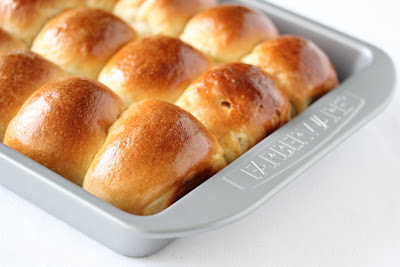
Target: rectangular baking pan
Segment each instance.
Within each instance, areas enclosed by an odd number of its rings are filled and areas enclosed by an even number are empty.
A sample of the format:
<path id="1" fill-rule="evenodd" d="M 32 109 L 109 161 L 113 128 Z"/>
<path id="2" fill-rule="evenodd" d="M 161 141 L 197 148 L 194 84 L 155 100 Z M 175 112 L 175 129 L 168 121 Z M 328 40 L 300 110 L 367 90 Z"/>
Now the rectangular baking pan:
<path id="1" fill-rule="evenodd" d="M 276 24 L 281 32 L 302 35 L 314 41 L 329 55 L 338 72 L 341 82 L 340 86 L 320 99 L 304 112 L 289 123 L 265 139 L 237 160 L 161 213 L 151 216 L 137 216 L 126 213 L 88 193 L 79 187 L 32 160 L 0 143 L 0 183 L 14 192 L 118 253 L 128 256 L 138 257 L 150 255 L 160 250 L 176 238 L 220 227 L 231 223 L 247 215 L 261 205 L 315 162 L 377 114 L 387 105 L 393 93 L 395 78 L 393 63 L 385 53 L 373 46 L 267 3 L 256 0 L 236 1 L 251 6 L 267 14 Z"/>

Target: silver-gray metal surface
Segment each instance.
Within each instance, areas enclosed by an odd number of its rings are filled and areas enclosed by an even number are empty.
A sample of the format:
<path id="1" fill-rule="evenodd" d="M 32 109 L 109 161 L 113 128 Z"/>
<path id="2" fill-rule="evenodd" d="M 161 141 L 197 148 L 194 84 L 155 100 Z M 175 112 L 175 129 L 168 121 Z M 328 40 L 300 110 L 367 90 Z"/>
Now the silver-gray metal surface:
<path id="1" fill-rule="evenodd" d="M 229 224 L 247 215 L 261 205 L 300 174 L 382 110 L 388 103 L 393 93 L 395 75 L 393 63 L 385 53 L 373 46 L 274 6 L 258 0 L 236 1 L 254 7 L 268 14 L 282 32 L 305 36 L 317 43 L 331 58 L 338 72 L 341 82 L 340 86 L 320 99 L 289 123 L 265 139 L 237 160 L 161 213 L 151 216 L 136 216 L 124 212 L 88 193 L 79 187 L 32 160 L 0 143 L 0 184 L 11 190 L 113 250 L 123 255 L 137 257 L 150 255 L 160 250 L 176 238 L 198 232 L 205 231 Z"/>

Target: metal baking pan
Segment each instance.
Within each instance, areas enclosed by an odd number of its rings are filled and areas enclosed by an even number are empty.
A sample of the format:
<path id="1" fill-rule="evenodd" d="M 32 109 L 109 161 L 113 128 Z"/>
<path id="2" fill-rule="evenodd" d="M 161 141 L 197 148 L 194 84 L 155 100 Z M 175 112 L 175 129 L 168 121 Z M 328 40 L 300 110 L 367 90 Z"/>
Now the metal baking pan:
<path id="1" fill-rule="evenodd" d="M 123 255 L 137 257 L 150 255 L 160 250 L 176 238 L 220 227 L 231 223 L 247 215 L 261 205 L 300 174 L 382 110 L 387 105 L 393 94 L 395 78 L 393 63 L 385 53 L 373 46 L 274 6 L 258 0 L 235 1 L 255 8 L 266 13 L 274 21 L 281 32 L 302 35 L 314 41 L 328 54 L 337 69 L 341 82 L 340 86 L 320 99 L 300 115 L 265 139 L 237 160 L 161 213 L 150 216 L 137 216 L 126 213 L 105 202 L 32 160 L 0 143 L 0 183 L 11 190 L 113 250 Z"/>

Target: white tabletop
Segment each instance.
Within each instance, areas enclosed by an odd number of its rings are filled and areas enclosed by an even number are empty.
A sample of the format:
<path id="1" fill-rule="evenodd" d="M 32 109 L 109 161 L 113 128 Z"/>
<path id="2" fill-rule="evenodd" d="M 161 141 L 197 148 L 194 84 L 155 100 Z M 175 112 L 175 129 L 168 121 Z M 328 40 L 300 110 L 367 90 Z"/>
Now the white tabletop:
<path id="1" fill-rule="evenodd" d="M 180 265 L 259 266 L 400 266 L 400 91 L 398 90 L 390 107 L 329 154 L 253 214 L 234 224 L 214 231 L 180 239 L 175 241 L 156 255 L 141 259 L 128 258 L 117 254 L 0 186 L 0 266 L 32 265 L 36 266 L 101 266 L 150 265 L 157 266 Z M 400 68 L 399 14 L 400 6 L 392 0 L 347 0 L 325 1 L 303 0 L 296 1 L 284 0 L 273 0 L 272 2 L 374 44 L 388 52 Z"/>

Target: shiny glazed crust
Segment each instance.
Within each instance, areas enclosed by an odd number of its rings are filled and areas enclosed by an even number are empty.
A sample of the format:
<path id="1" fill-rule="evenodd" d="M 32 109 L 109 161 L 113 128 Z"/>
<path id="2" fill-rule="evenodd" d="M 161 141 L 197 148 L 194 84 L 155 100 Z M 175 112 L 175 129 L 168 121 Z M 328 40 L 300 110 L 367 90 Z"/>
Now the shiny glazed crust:
<path id="1" fill-rule="evenodd" d="M 132 105 L 112 127 L 105 143 L 100 151 L 96 156 L 84 180 L 83 188 L 91 193 L 125 211 L 137 215 L 150 215 L 161 211 L 224 167 L 226 163 L 222 155 L 222 151 L 214 136 L 209 133 L 202 124 L 189 113 L 174 105 L 163 101 L 155 100 L 149 100 Z"/>
<path id="2" fill-rule="evenodd" d="M 181 34 L 188 20 L 198 12 L 217 5 L 218 1 L 216 0 L 134 0 L 121 0 L 116 4 L 113 13 L 122 18 L 130 24 L 141 36 L 145 36 L 157 34 L 162 34 L 170 36 L 177 37 Z"/>
<path id="3" fill-rule="evenodd" d="M 7 127 L 10 121 L 17 113 L 23 104 L 34 91 L 46 83 L 57 78 L 64 76 L 64 72 L 57 66 L 38 55 L 26 49 L 17 49 L 1 53 L 0 56 L 0 141 L 3 141 L 4 135 Z"/>
<path id="4" fill-rule="evenodd" d="M 250 64 L 257 65 L 271 75 L 280 88 L 286 92 L 290 99 L 294 108 L 294 115 L 303 111 L 317 98 L 338 86 L 338 80 L 336 72 L 332 64 L 326 54 L 317 46 L 313 42 L 302 37 L 290 35 L 286 35 L 272 40 L 269 40 L 257 46 L 251 54 L 243 58 L 243 62 Z"/>
<path id="5" fill-rule="evenodd" d="M 215 135 L 224 150 L 224 156 L 228 163 L 233 161 L 272 132 L 277 129 L 288 121 L 290 116 L 290 104 L 288 99 L 284 93 L 279 90 L 273 80 L 264 72 L 260 68 L 242 63 L 229 63 L 231 64 L 222 65 L 211 70 L 206 73 L 187 89 L 181 97 L 176 103 L 179 106 L 190 112 L 205 125 L 207 129 Z"/>
<path id="6" fill-rule="evenodd" d="M 0 2 L 0 26 L 18 39 L 24 42 L 27 47 L 31 46 L 33 40 L 47 21 L 58 14 L 67 9 L 77 7 L 81 5 L 81 0 L 8 0 L 4 0 Z"/>
<path id="7" fill-rule="evenodd" d="M 188 23 L 183 33 L 180 38 L 184 41 L 192 45 L 205 53 L 214 59 L 216 63 L 221 63 L 235 61 L 247 54 L 259 43 L 268 39 L 274 38 L 278 36 L 278 31 L 270 19 L 265 15 L 243 6 L 235 5 L 222 5 L 202 12 L 193 17 Z"/>
<path id="8" fill-rule="evenodd" d="M 8 33 L 0 28 L 0 53 L 11 49 L 21 48 L 25 48 L 23 44 Z"/>
<path id="9" fill-rule="evenodd" d="M 105 141 L 108 129 L 116 120 L 125 107 L 122 101 L 109 89 L 97 82 L 82 78 L 62 78 L 46 84 L 34 93 L 24 104 L 14 119 L 10 122 L 5 135 L 4 143 L 80 186 L 94 157 Z"/>
<path id="10" fill-rule="evenodd" d="M 99 75 L 99 81 L 106 85 L 119 95 L 127 105 L 143 100 L 152 99 L 159 99 L 174 103 L 187 87 L 197 78 L 211 67 L 211 61 L 199 51 L 188 45 L 176 38 L 158 35 L 146 38 L 141 38 L 130 43 L 122 49 L 108 62 Z"/>
<path id="11" fill-rule="evenodd" d="M 101 69 L 114 54 L 124 45 L 136 37 L 135 31 L 127 24 L 117 17 L 105 11 L 98 9 L 84 8 L 80 8 L 64 12 L 46 24 L 33 43 L 32 50 L 42 55 L 58 65 L 70 75 L 83 76 L 96 79 Z"/>

